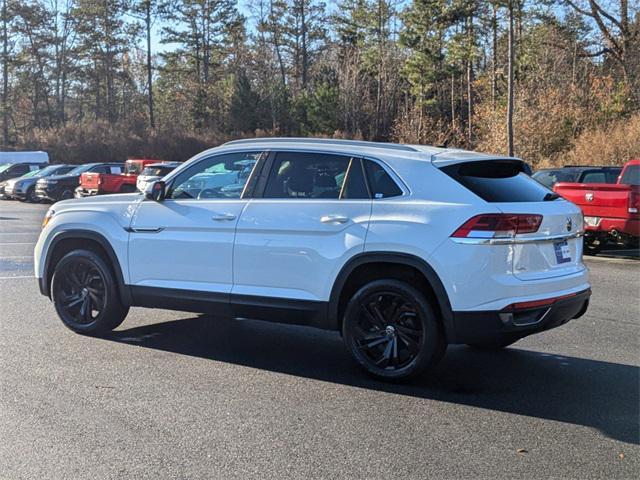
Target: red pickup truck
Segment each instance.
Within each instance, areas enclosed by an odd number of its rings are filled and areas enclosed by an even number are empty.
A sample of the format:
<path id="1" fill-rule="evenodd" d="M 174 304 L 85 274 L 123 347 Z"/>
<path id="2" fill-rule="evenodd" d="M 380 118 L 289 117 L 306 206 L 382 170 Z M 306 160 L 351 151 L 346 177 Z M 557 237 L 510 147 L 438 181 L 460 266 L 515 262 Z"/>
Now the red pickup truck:
<path id="1" fill-rule="evenodd" d="M 125 162 L 124 173 L 114 172 L 109 174 L 85 172 L 81 176 L 79 185 L 74 192 L 77 198 L 102 194 L 117 193 L 131 193 L 136 191 L 136 181 L 138 176 L 142 171 L 146 165 L 163 162 L 161 160 L 153 159 L 130 159 Z"/>
<path id="2" fill-rule="evenodd" d="M 554 191 L 563 197 L 579 206 L 583 211 L 585 223 L 585 253 L 595 253 L 608 243 L 612 243 L 637 249 L 640 236 L 640 160 L 631 160 L 624 167 L 616 184 L 588 184 L 559 182 L 554 187 Z"/>

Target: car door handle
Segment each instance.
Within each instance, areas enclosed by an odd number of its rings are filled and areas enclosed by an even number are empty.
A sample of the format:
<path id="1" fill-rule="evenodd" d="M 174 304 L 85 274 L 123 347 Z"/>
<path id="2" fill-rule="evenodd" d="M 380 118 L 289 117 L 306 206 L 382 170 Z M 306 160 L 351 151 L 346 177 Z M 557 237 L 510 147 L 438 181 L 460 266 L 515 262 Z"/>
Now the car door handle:
<path id="1" fill-rule="evenodd" d="M 336 223 L 343 224 L 349 221 L 349 218 L 345 217 L 346 216 L 334 215 L 325 215 L 327 216 L 322 216 L 320 220 L 323 223 Z"/>
<path id="2" fill-rule="evenodd" d="M 212 220 L 217 221 L 230 221 L 235 219 L 236 215 L 228 213 L 217 213 L 212 216 Z"/>

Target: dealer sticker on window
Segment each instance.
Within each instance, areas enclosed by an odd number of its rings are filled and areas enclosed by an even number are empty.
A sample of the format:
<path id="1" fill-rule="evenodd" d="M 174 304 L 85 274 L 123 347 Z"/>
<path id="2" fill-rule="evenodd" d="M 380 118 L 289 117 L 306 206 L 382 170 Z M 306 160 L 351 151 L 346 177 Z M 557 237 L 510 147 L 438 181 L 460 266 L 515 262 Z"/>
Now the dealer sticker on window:
<path id="1" fill-rule="evenodd" d="M 559 242 L 555 242 L 554 245 L 555 254 L 558 264 L 567 263 L 571 261 L 571 255 L 569 246 L 566 240 Z"/>

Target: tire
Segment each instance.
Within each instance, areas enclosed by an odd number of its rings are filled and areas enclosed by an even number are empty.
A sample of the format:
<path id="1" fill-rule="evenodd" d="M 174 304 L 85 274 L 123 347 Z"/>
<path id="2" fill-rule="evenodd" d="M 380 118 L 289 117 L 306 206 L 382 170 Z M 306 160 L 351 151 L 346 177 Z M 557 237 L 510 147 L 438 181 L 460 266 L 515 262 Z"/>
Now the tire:
<path id="1" fill-rule="evenodd" d="M 66 327 L 77 333 L 89 335 L 100 335 L 108 332 L 118 327 L 126 318 L 129 308 L 121 303 L 114 274 L 101 257 L 94 252 L 86 250 L 74 250 L 64 256 L 56 265 L 53 275 L 51 289 L 51 296 L 58 315 Z"/>
<path id="2" fill-rule="evenodd" d="M 34 203 L 38 202 L 38 199 L 35 194 L 35 186 L 28 189 L 26 194 L 25 201 L 29 203 Z"/>
<path id="3" fill-rule="evenodd" d="M 60 196 L 60 200 L 65 200 L 72 199 L 74 198 L 74 194 L 72 190 L 67 189 L 63 191 L 63 192 Z"/>
<path id="4" fill-rule="evenodd" d="M 132 193 L 136 191 L 136 187 L 126 184 L 128 185 L 124 185 L 120 188 L 119 193 Z"/>
<path id="5" fill-rule="evenodd" d="M 595 255 L 600 252 L 603 247 L 602 241 L 592 239 L 588 240 L 585 238 L 583 243 L 584 249 L 584 253 L 588 255 Z"/>
<path id="6" fill-rule="evenodd" d="M 347 305 L 343 319 L 342 332 L 347 348 L 358 365 L 373 377 L 381 380 L 398 382 L 409 380 L 425 373 L 437 364 L 444 354 L 446 345 L 440 324 L 429 302 L 421 292 L 405 282 L 393 279 L 381 279 L 369 283 L 359 289 Z"/>

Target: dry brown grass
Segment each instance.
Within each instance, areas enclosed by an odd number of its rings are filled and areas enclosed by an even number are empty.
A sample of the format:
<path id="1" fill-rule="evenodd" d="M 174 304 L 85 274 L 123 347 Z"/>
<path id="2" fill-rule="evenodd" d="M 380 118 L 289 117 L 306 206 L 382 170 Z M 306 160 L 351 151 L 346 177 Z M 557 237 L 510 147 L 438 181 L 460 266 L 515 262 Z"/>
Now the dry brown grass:
<path id="1" fill-rule="evenodd" d="M 635 114 L 629 118 L 621 119 L 605 127 L 586 131 L 575 140 L 573 148 L 563 157 L 561 162 L 559 158 L 549 160 L 549 164 L 576 164 L 599 165 L 621 165 L 631 159 L 640 159 L 640 114 Z"/>

